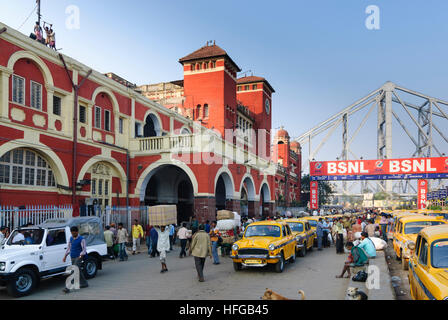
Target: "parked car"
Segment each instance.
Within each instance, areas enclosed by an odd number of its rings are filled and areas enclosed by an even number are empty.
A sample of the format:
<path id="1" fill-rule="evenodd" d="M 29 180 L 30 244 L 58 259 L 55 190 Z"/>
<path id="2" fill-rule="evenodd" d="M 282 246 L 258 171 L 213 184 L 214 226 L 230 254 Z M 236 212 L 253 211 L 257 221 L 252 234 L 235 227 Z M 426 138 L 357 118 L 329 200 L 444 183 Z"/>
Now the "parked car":
<path id="1" fill-rule="evenodd" d="M 41 225 L 14 230 L 0 250 L 0 285 L 6 286 L 9 294 L 15 297 L 25 296 L 31 294 L 41 280 L 52 277 L 66 274 L 67 267 L 71 265 L 71 259 L 67 259 L 66 263 L 62 261 L 70 240 L 71 235 L 70 228 L 77 225 L 80 234 L 86 239 L 87 251 L 87 258 L 84 264 L 84 274 L 87 279 L 95 277 L 98 270 L 102 269 L 103 257 L 107 257 L 107 246 L 104 240 L 102 221 L 97 217 L 80 217 L 78 218 L 48 220 Z M 25 237 L 26 241 L 16 241 L 15 237 L 21 232 Z"/>
<path id="2" fill-rule="evenodd" d="M 423 228 L 419 233 L 415 242 L 409 243 L 408 246 L 412 253 L 409 263 L 409 279 L 411 295 L 414 300 L 448 300 L 448 224 L 443 225 Z"/>
<path id="3" fill-rule="evenodd" d="M 248 267 L 263 267 L 269 264 L 275 265 L 275 270 L 280 273 L 284 271 L 285 261 L 295 262 L 296 256 L 296 245 L 297 241 L 288 224 L 282 220 L 280 221 L 263 221 L 252 223 L 247 226 L 242 239 L 234 243 L 232 247 L 232 253 L 231 258 L 233 259 L 234 269 L 237 271 L 241 270 L 243 266 Z"/>
<path id="4" fill-rule="evenodd" d="M 440 217 L 435 217 L 420 215 L 411 215 L 402 217 L 397 220 L 396 227 L 393 240 L 393 246 L 397 259 L 402 261 L 402 268 L 407 271 L 408 267 L 408 261 L 410 257 L 410 251 L 408 247 L 408 243 L 415 242 L 418 234 L 425 227 L 444 224 L 448 223 Z"/>
<path id="5" fill-rule="evenodd" d="M 314 242 L 317 236 L 316 231 L 312 229 L 308 221 L 304 219 L 287 219 L 282 221 L 286 222 L 289 226 L 293 234 L 296 238 L 297 242 L 296 247 L 296 253 L 299 257 L 303 257 L 306 255 L 307 251 L 311 251 L 313 248 Z"/>

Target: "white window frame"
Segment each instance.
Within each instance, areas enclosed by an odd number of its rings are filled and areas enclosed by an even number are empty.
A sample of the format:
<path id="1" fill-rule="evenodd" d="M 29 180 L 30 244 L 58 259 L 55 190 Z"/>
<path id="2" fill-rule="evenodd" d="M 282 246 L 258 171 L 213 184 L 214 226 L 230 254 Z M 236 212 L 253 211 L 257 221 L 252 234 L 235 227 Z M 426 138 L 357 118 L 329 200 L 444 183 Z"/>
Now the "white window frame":
<path id="1" fill-rule="evenodd" d="M 25 96 L 26 88 L 26 82 L 25 78 L 15 74 L 13 74 L 12 81 L 12 94 L 11 101 L 16 104 L 20 105 L 25 106 L 26 100 L 26 94 Z M 21 79 L 23 83 L 23 88 L 22 95 L 23 103 L 16 101 L 14 101 L 14 90 L 16 89 L 14 83 L 15 85 L 14 79 L 15 77 Z M 16 97 L 18 96 L 17 94 Z"/>
<path id="2" fill-rule="evenodd" d="M 94 119 L 94 128 L 99 129 L 101 129 L 101 123 L 102 125 L 101 118 L 102 118 L 101 107 L 97 106 L 95 106 Z M 99 110 L 99 113 L 97 113 L 97 110 Z M 96 125 L 99 124 L 99 127 Z M 98 118 L 99 116 L 99 120 Z"/>
<path id="3" fill-rule="evenodd" d="M 2 184 L 10 186 L 35 187 L 40 188 L 55 188 L 57 184 L 56 178 L 54 172 L 46 159 L 37 153 L 31 150 L 24 148 L 18 148 L 10 151 L 10 155 L 9 162 L 0 162 L 0 164 L 4 165 L 9 167 L 9 183 L 2 182 Z M 21 172 L 21 179 L 20 183 L 13 183 L 13 179 L 14 167 L 18 168 L 19 172 Z M 22 150 L 23 154 L 21 163 L 14 163 L 14 151 L 18 150 Z M 34 170 L 32 180 L 33 178 L 33 184 L 26 184 L 26 169 Z M 38 170 L 45 171 L 45 180 L 44 185 L 38 185 Z M 26 164 L 26 157 L 28 151 L 34 155 L 34 164 L 30 165 Z M 45 166 L 39 166 L 39 156 L 45 164 Z M 51 185 L 52 180 L 54 181 L 54 185 Z"/>
<path id="4" fill-rule="evenodd" d="M 79 109 L 78 112 L 79 112 L 78 116 L 78 120 L 80 123 L 87 124 L 87 107 L 83 105 L 79 105 Z M 84 121 L 85 122 L 81 121 L 81 109 L 84 108 Z"/>
<path id="5" fill-rule="evenodd" d="M 32 80 L 30 80 L 30 107 L 37 110 L 42 110 L 43 108 L 43 103 L 42 98 L 43 92 L 43 88 L 42 84 Z M 36 85 L 40 86 L 40 105 L 39 107 L 33 106 L 33 100 L 34 102 L 33 95 L 33 84 Z"/>
<path id="6" fill-rule="evenodd" d="M 119 134 L 123 134 L 124 130 L 124 118 L 120 117 L 119 120 Z"/>
<path id="7" fill-rule="evenodd" d="M 111 130 L 111 111 L 106 109 L 104 109 L 104 130 L 110 132 Z M 108 121 L 108 126 L 106 126 L 106 125 Z"/>
<path id="8" fill-rule="evenodd" d="M 62 117 L 62 101 L 63 101 L 62 97 L 57 95 L 53 95 L 53 99 L 52 103 L 53 101 L 52 110 L 52 114 L 57 116 Z M 60 106 L 59 112 L 60 110 L 60 114 L 55 114 L 54 111 L 54 99 L 55 97 L 60 99 L 60 104 L 59 108 Z"/>

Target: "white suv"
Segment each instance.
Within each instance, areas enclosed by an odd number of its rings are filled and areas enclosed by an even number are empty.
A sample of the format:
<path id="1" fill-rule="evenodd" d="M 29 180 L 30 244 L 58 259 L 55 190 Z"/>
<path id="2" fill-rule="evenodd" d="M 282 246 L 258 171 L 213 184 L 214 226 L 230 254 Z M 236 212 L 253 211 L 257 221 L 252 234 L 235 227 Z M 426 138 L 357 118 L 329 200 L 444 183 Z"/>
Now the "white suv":
<path id="1" fill-rule="evenodd" d="M 87 251 L 87 258 L 84 265 L 83 271 L 87 279 L 95 277 L 98 269 L 102 269 L 103 257 L 107 257 L 107 247 L 104 238 L 101 220 L 96 217 L 81 217 L 77 218 L 49 220 L 39 226 L 15 229 L 0 250 L 0 285 L 6 286 L 9 294 L 16 297 L 29 295 L 35 288 L 40 280 L 66 274 L 67 267 L 71 265 L 71 259 L 67 259 L 65 263 L 62 261 L 70 240 L 71 234 L 70 230 L 71 226 L 77 226 L 80 234 L 86 239 Z"/>

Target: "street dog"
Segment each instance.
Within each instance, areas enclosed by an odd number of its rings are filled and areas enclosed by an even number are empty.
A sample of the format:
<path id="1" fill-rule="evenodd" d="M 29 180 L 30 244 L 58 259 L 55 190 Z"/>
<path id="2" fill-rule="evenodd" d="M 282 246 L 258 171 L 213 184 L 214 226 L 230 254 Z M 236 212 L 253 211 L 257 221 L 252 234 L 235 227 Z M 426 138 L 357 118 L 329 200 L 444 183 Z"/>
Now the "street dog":
<path id="1" fill-rule="evenodd" d="M 368 298 L 367 294 L 357 288 L 351 287 L 350 286 L 347 290 L 347 294 L 348 300 L 368 300 Z"/>
<path id="2" fill-rule="evenodd" d="M 266 289 L 266 290 L 262 298 L 260 299 L 265 300 L 293 300 L 295 299 L 290 299 L 283 296 L 277 293 L 270 289 Z M 305 300 L 306 299 L 304 291 L 300 290 L 298 292 L 301 296 L 301 300 Z"/>

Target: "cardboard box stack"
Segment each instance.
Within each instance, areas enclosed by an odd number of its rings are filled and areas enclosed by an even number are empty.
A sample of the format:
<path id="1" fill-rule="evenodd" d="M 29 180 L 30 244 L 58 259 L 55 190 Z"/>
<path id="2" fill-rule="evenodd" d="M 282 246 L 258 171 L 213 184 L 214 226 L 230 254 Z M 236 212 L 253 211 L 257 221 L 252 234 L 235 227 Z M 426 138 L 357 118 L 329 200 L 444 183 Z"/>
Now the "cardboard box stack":
<path id="1" fill-rule="evenodd" d="M 176 205 L 161 205 L 159 206 L 148 207 L 149 224 L 153 226 L 167 226 L 171 224 L 177 224 L 177 209 Z"/>

